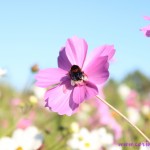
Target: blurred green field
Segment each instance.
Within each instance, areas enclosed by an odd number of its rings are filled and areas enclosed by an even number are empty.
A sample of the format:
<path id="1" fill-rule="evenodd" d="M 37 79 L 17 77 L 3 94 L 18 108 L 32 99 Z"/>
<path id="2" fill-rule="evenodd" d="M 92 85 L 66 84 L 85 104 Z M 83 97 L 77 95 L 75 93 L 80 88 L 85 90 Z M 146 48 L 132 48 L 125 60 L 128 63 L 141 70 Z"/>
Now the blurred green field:
<path id="1" fill-rule="evenodd" d="M 101 128 L 101 127 L 105 127 L 109 133 L 111 133 L 115 138 L 115 134 L 111 128 L 107 125 L 103 125 L 98 121 L 101 119 L 97 114 L 97 108 L 91 105 L 91 100 L 86 102 L 81 105 L 81 109 L 75 114 L 71 116 L 61 116 L 56 113 L 52 112 L 44 107 L 44 99 L 37 97 L 36 93 L 33 90 L 33 84 L 27 87 L 24 91 L 20 92 L 16 91 L 12 86 L 1 81 L 0 88 L 0 138 L 7 136 L 11 137 L 14 131 L 18 128 L 18 124 L 20 120 L 26 119 L 30 121 L 30 125 L 36 126 L 41 132 L 43 136 L 43 145 L 38 149 L 45 150 L 69 150 L 73 149 L 66 143 L 72 138 L 73 130 L 71 126 L 72 122 L 76 122 L 80 128 L 86 128 L 90 131 Z M 104 94 L 107 101 L 124 114 L 129 117 L 128 108 L 131 107 L 138 110 L 136 113 L 138 113 L 138 118 L 135 123 L 149 138 L 150 136 L 150 99 L 150 79 L 140 72 L 136 71 L 123 78 L 125 79 L 119 83 L 111 78 L 104 88 Z M 122 130 L 121 137 L 113 142 L 117 144 L 121 143 L 138 143 L 146 141 L 137 131 L 122 118 L 117 114 L 114 111 L 110 110 L 111 114 L 116 121 L 121 126 Z M 127 99 L 124 99 L 118 91 L 121 85 L 125 85 L 132 91 L 136 92 L 136 96 L 130 97 L 133 98 L 133 105 L 127 104 Z M 136 150 L 141 147 L 131 147 L 127 146 L 122 148 L 122 150 Z M 102 145 L 102 149 L 107 150 L 107 146 Z M 133 119 L 135 114 L 130 113 L 131 117 Z M 94 122 L 91 121 L 92 118 L 95 118 Z M 90 150 L 90 145 L 86 148 Z"/>

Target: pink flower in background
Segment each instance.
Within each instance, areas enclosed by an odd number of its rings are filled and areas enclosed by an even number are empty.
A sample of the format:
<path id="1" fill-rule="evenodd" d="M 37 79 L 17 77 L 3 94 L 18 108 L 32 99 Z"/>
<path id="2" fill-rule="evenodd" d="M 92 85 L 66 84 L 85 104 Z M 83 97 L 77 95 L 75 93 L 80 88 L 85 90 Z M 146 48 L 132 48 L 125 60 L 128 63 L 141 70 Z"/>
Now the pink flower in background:
<path id="1" fill-rule="evenodd" d="M 140 31 L 142 31 L 146 37 L 150 37 L 150 25 L 147 26 L 140 29 Z M 148 16 L 144 16 L 145 21 L 146 20 L 149 20 L 150 22 L 150 17 Z"/>
<path id="2" fill-rule="evenodd" d="M 147 26 L 140 29 L 144 34 L 146 37 L 150 37 L 150 25 Z"/>
<path id="3" fill-rule="evenodd" d="M 143 105 L 145 105 L 149 106 L 150 109 L 150 100 L 148 99 L 146 100 L 144 100 Z"/>
<path id="4" fill-rule="evenodd" d="M 137 92 L 133 90 L 129 93 L 129 94 L 126 100 L 126 103 L 127 107 L 133 107 L 137 109 L 139 109 L 140 105 L 138 100 L 139 96 Z"/>
<path id="5" fill-rule="evenodd" d="M 101 101 L 97 98 L 96 98 L 89 100 L 88 103 L 93 106 L 96 107 L 96 114 L 95 112 L 94 116 L 90 117 L 89 121 L 88 119 L 89 125 L 90 123 L 92 127 L 95 126 L 95 127 L 100 125 L 109 127 L 114 133 L 115 140 L 117 140 L 121 138 L 122 136 L 122 128 L 121 126 L 116 120 L 112 114 L 108 106 Z M 100 97 L 104 99 L 105 97 L 102 90 L 101 88 L 101 93 L 98 94 L 102 96 Z"/>
<path id="6" fill-rule="evenodd" d="M 146 100 L 144 100 L 141 107 L 141 110 L 144 115 L 149 115 L 150 113 L 150 100 L 148 99 Z"/>
<path id="7" fill-rule="evenodd" d="M 25 129 L 32 125 L 35 119 L 36 115 L 34 111 L 32 111 L 29 113 L 29 117 L 27 118 L 22 118 L 18 121 L 17 126 L 17 128 L 24 129 Z"/>
<path id="8" fill-rule="evenodd" d="M 101 125 L 105 125 L 111 128 L 114 132 L 115 138 L 116 140 L 120 138 L 121 138 L 122 134 L 122 128 L 112 115 L 108 106 L 102 102 L 98 100 L 96 100 L 95 103 L 98 110 L 97 112 L 99 117 L 99 121 Z"/>
<path id="9" fill-rule="evenodd" d="M 2 120 L 2 122 L 0 122 L 2 128 L 8 128 L 9 125 L 8 120 Z"/>
<path id="10" fill-rule="evenodd" d="M 11 100 L 11 104 L 14 106 L 18 106 L 21 102 L 21 99 L 17 98 L 15 98 Z"/>
<path id="11" fill-rule="evenodd" d="M 143 17 L 145 20 L 149 20 L 150 22 L 150 16 L 145 16 Z"/>
<path id="12" fill-rule="evenodd" d="M 45 97 L 46 105 L 44 105 L 53 111 L 57 112 L 61 115 L 67 114 L 68 115 L 72 115 L 76 111 L 78 107 L 83 101 L 91 98 L 97 95 L 100 91 L 99 87 L 108 79 L 109 75 L 108 69 L 109 65 L 108 61 L 112 58 L 115 52 L 114 46 L 110 45 L 106 45 L 95 49 L 88 59 L 86 57 L 88 46 L 85 40 L 75 36 L 67 40 L 66 45 L 60 51 L 58 58 L 58 68 L 51 68 L 39 71 L 39 72 L 36 76 L 37 81 L 36 85 L 40 87 L 47 88 L 55 84 L 57 85 L 46 92 Z"/>
<path id="13" fill-rule="evenodd" d="M 127 116 L 130 121 L 135 124 L 140 120 L 140 107 L 141 107 L 138 98 L 139 100 L 139 93 L 138 95 L 137 91 L 132 90 L 129 94 L 126 101 L 127 109 L 126 108 L 127 112 Z"/>
<path id="14" fill-rule="evenodd" d="M 22 118 L 22 120 L 21 118 L 17 124 L 17 128 L 24 129 L 25 129 L 31 126 L 32 125 L 32 121 L 31 120 Z"/>

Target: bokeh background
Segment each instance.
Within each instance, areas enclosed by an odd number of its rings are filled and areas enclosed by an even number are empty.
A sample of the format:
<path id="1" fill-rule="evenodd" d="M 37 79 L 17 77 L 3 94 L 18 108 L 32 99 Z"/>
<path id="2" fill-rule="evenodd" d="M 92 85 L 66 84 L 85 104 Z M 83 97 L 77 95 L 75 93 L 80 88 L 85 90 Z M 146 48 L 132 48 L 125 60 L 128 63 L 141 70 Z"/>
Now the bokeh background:
<path id="1" fill-rule="evenodd" d="M 110 71 L 110 78 L 104 88 L 104 93 L 106 100 L 128 117 L 134 123 L 150 138 L 150 71 L 149 67 L 150 61 L 150 39 L 145 37 L 141 31 L 140 33 L 140 28 L 149 24 L 150 22 L 143 19 L 143 16 L 150 16 L 150 0 L 140 1 L 133 0 L 131 1 L 127 0 L 119 1 L 115 0 L 111 1 L 106 0 L 80 1 L 79 0 L 73 1 L 63 0 L 65 1 L 37 1 L 33 0 L 19 1 L 16 0 L 12 1 L 8 0 L 6 1 L 0 1 L 0 94 L 0 148 L 4 146 L 8 142 L 13 145 L 12 138 L 18 145 L 17 150 L 31 150 L 36 149 L 53 150 L 70 150 L 78 149 L 82 150 L 86 149 L 93 150 L 107 149 L 109 150 L 126 149 L 143 149 L 139 146 L 125 147 L 117 146 L 120 143 L 136 143 L 145 142 L 145 139 L 134 129 L 113 111 L 104 106 L 98 105 L 92 99 L 81 105 L 81 110 L 71 117 L 64 116 L 60 116 L 44 108 L 43 93 L 45 91 L 34 86 L 34 76 L 39 69 L 53 67 L 57 67 L 57 57 L 60 49 L 65 43 L 66 39 L 75 35 L 86 39 L 89 47 L 88 54 L 96 47 L 105 44 L 114 44 L 116 50 L 116 54 L 113 62 L 111 62 Z M 18 134 L 25 139 L 32 138 L 31 142 L 23 142 L 27 140 L 18 141 Z M 32 130 L 36 131 L 31 138 Z M 25 134 L 30 127 L 29 134 Z M 38 147 L 34 148 L 30 145 L 36 145 Z M 91 146 L 96 144 L 95 148 Z M 93 137 L 92 139 L 86 137 Z"/>

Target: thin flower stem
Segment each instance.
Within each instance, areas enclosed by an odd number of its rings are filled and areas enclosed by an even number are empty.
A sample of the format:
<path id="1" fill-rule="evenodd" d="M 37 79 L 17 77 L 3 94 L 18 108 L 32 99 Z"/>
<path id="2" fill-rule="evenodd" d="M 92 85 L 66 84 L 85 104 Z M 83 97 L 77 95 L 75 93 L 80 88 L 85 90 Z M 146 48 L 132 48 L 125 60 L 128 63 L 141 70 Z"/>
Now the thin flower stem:
<path id="1" fill-rule="evenodd" d="M 108 106 L 112 109 L 123 118 L 132 126 L 146 139 L 150 144 L 150 139 L 140 130 L 137 126 L 130 122 L 126 116 L 125 116 L 119 111 L 106 101 L 99 96 L 97 95 L 96 97 Z"/>

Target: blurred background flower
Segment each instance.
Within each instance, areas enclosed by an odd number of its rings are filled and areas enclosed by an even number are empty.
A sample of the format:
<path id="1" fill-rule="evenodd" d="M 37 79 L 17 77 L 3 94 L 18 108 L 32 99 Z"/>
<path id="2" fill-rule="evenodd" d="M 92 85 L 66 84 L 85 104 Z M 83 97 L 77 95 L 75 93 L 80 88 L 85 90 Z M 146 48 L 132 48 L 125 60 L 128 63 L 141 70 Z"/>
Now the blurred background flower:
<path id="1" fill-rule="evenodd" d="M 0 68 L 0 77 L 2 77 L 6 75 L 7 71 L 8 70 L 4 69 Z"/>
<path id="2" fill-rule="evenodd" d="M 144 34 L 146 37 L 150 37 L 150 25 L 147 26 L 140 29 Z M 150 21 L 150 17 L 148 16 L 144 16 L 144 19 Z"/>

